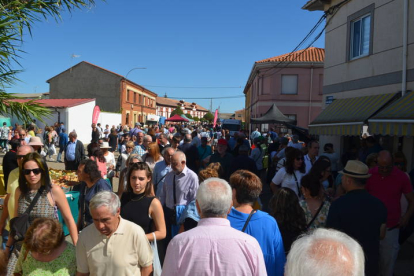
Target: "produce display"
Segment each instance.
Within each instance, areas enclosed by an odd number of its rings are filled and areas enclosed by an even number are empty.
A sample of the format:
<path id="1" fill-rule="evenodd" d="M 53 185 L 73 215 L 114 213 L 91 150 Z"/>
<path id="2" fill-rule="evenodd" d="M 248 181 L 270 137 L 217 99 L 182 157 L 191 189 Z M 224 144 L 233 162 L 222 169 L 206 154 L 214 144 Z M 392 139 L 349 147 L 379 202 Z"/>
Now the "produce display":
<path id="1" fill-rule="evenodd" d="M 59 186 L 65 189 L 68 189 L 79 181 L 77 176 L 76 171 L 64 170 L 60 170 L 50 169 L 49 172 L 52 184 L 58 185 Z"/>

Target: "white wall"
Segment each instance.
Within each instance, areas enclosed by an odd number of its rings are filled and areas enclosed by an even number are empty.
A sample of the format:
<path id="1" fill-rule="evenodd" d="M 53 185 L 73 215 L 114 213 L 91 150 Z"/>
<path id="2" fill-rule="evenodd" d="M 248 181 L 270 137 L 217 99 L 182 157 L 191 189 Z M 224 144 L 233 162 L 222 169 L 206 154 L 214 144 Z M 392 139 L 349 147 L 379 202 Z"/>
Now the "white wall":
<path id="1" fill-rule="evenodd" d="M 67 120 L 66 127 L 68 135 L 72 130 L 76 130 L 79 140 L 85 144 L 89 144 L 91 140 L 91 130 L 92 118 L 93 110 L 95 106 L 95 100 L 90 102 L 69 108 L 67 108 L 67 112 L 66 116 Z"/>
<path id="2" fill-rule="evenodd" d="M 101 125 L 104 129 L 107 123 L 108 124 L 110 128 L 114 125 L 117 126 L 121 123 L 122 123 L 122 115 L 121 113 L 117 113 L 101 112 L 99 117 L 98 119 L 98 123 L 101 123 Z"/>
<path id="3" fill-rule="evenodd" d="M 45 125 L 46 126 L 52 126 L 61 119 L 60 120 L 60 122 L 64 122 L 66 125 L 66 111 L 65 113 L 66 108 L 60 108 L 56 109 L 52 108 L 51 111 L 52 112 L 49 118 L 43 118 L 45 122 L 46 123 L 43 123 L 39 120 L 37 120 L 36 125 L 44 130 Z M 24 124 L 22 123 L 24 122 L 20 121 L 15 117 L 8 116 L 6 117 L 10 117 L 12 127 L 16 122 L 20 125 Z M 59 116 L 58 112 L 60 112 L 60 118 Z"/>

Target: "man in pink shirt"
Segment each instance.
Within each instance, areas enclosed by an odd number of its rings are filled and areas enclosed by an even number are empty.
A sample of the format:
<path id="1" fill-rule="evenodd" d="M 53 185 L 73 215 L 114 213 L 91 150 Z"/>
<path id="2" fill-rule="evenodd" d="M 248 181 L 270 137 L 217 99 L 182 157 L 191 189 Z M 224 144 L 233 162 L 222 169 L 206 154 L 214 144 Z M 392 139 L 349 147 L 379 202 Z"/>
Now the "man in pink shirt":
<path id="1" fill-rule="evenodd" d="M 262 251 L 256 239 L 240 231 L 233 229 L 227 219 L 227 215 L 230 211 L 232 206 L 232 190 L 228 183 L 224 180 L 216 178 L 210 178 L 202 183 L 198 189 L 196 199 L 196 206 L 201 218 L 197 227 L 193 229 L 178 235 L 170 242 L 164 263 L 162 275 L 178 275 L 182 276 L 189 275 L 254 275 L 267 275 Z"/>
<path id="2" fill-rule="evenodd" d="M 367 181 L 366 188 L 369 193 L 382 201 L 387 209 L 387 232 L 385 238 L 380 244 L 380 275 L 393 275 L 394 266 L 399 250 L 399 228 L 405 227 L 410 219 L 414 211 L 414 196 L 408 176 L 403 172 L 394 166 L 392 157 L 390 152 L 386 151 L 380 151 L 377 160 L 377 167 L 371 169 L 369 172 L 372 176 Z M 403 194 L 409 203 L 406 214 L 401 217 L 401 209 L 400 200 Z"/>

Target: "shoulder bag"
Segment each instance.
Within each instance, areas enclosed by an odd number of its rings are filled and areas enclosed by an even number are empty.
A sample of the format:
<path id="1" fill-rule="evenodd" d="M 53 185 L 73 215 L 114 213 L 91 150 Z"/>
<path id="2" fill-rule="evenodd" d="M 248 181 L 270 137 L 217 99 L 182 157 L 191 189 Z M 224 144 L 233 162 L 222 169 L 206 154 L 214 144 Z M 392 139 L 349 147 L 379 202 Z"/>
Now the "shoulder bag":
<path id="1" fill-rule="evenodd" d="M 296 184 L 298 191 L 298 195 L 299 199 L 302 199 L 303 197 L 298 181 L 297 177 L 295 173 L 295 171 L 293 171 L 293 175 L 295 179 Z"/>
<path id="2" fill-rule="evenodd" d="M 325 203 L 325 201 L 323 201 L 321 205 L 310 222 L 307 225 L 306 229 L 309 230 L 309 228 L 313 223 L 318 216 Z"/>
<path id="3" fill-rule="evenodd" d="M 29 220 L 29 215 L 32 210 L 37 202 L 44 189 L 43 185 L 38 191 L 31 203 L 24 213 L 10 220 L 10 230 L 11 234 L 14 239 L 15 242 L 24 240 L 25 235 L 30 225 Z"/>
<path id="4" fill-rule="evenodd" d="M 252 215 L 257 211 L 253 209 L 249 215 L 249 216 L 246 221 L 241 231 L 244 232 L 246 229 L 248 225 L 250 220 L 251 220 Z"/>

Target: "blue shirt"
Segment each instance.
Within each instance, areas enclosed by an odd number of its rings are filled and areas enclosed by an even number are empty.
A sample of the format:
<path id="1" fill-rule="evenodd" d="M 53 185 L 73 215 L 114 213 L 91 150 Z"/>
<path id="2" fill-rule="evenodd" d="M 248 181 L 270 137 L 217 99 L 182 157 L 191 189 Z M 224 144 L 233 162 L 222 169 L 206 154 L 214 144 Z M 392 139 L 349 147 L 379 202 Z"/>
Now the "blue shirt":
<path id="1" fill-rule="evenodd" d="M 66 149 L 65 155 L 66 159 L 66 160 L 71 161 L 75 161 L 75 157 L 76 147 L 77 140 L 73 141 L 75 142 L 68 142 Z"/>
<path id="2" fill-rule="evenodd" d="M 264 257 L 267 273 L 269 275 L 283 276 L 284 272 L 284 267 L 286 260 L 282 238 L 276 221 L 273 217 L 266 213 L 258 210 L 257 212 L 253 214 L 249 223 L 246 228 L 245 233 L 254 237 L 258 242 L 262 250 Z M 227 218 L 230 221 L 231 227 L 241 231 L 249 215 L 238 211 L 234 208 L 232 208 Z"/>
<path id="3" fill-rule="evenodd" d="M 62 148 L 66 147 L 66 146 L 68 143 L 68 135 L 65 133 L 61 132 L 59 135 L 59 147 Z"/>
<path id="4" fill-rule="evenodd" d="M 101 178 L 95 183 L 92 187 L 88 188 L 85 182 L 82 182 L 81 187 L 81 191 L 79 201 L 79 210 L 84 210 L 84 214 L 80 214 L 84 216 L 84 223 L 87 225 L 92 224 L 93 222 L 91 215 L 90 216 L 89 204 L 94 195 L 103 190 L 112 191 L 112 189 L 109 185 L 107 181 Z"/>
<path id="5" fill-rule="evenodd" d="M 154 188 L 156 188 L 156 195 L 158 198 L 160 197 L 162 192 L 163 186 L 165 179 L 165 175 L 172 170 L 171 167 L 172 166 L 168 166 L 165 161 L 160 162 L 156 163 L 153 172 L 153 180 Z M 156 185 L 157 187 L 154 186 Z"/>

